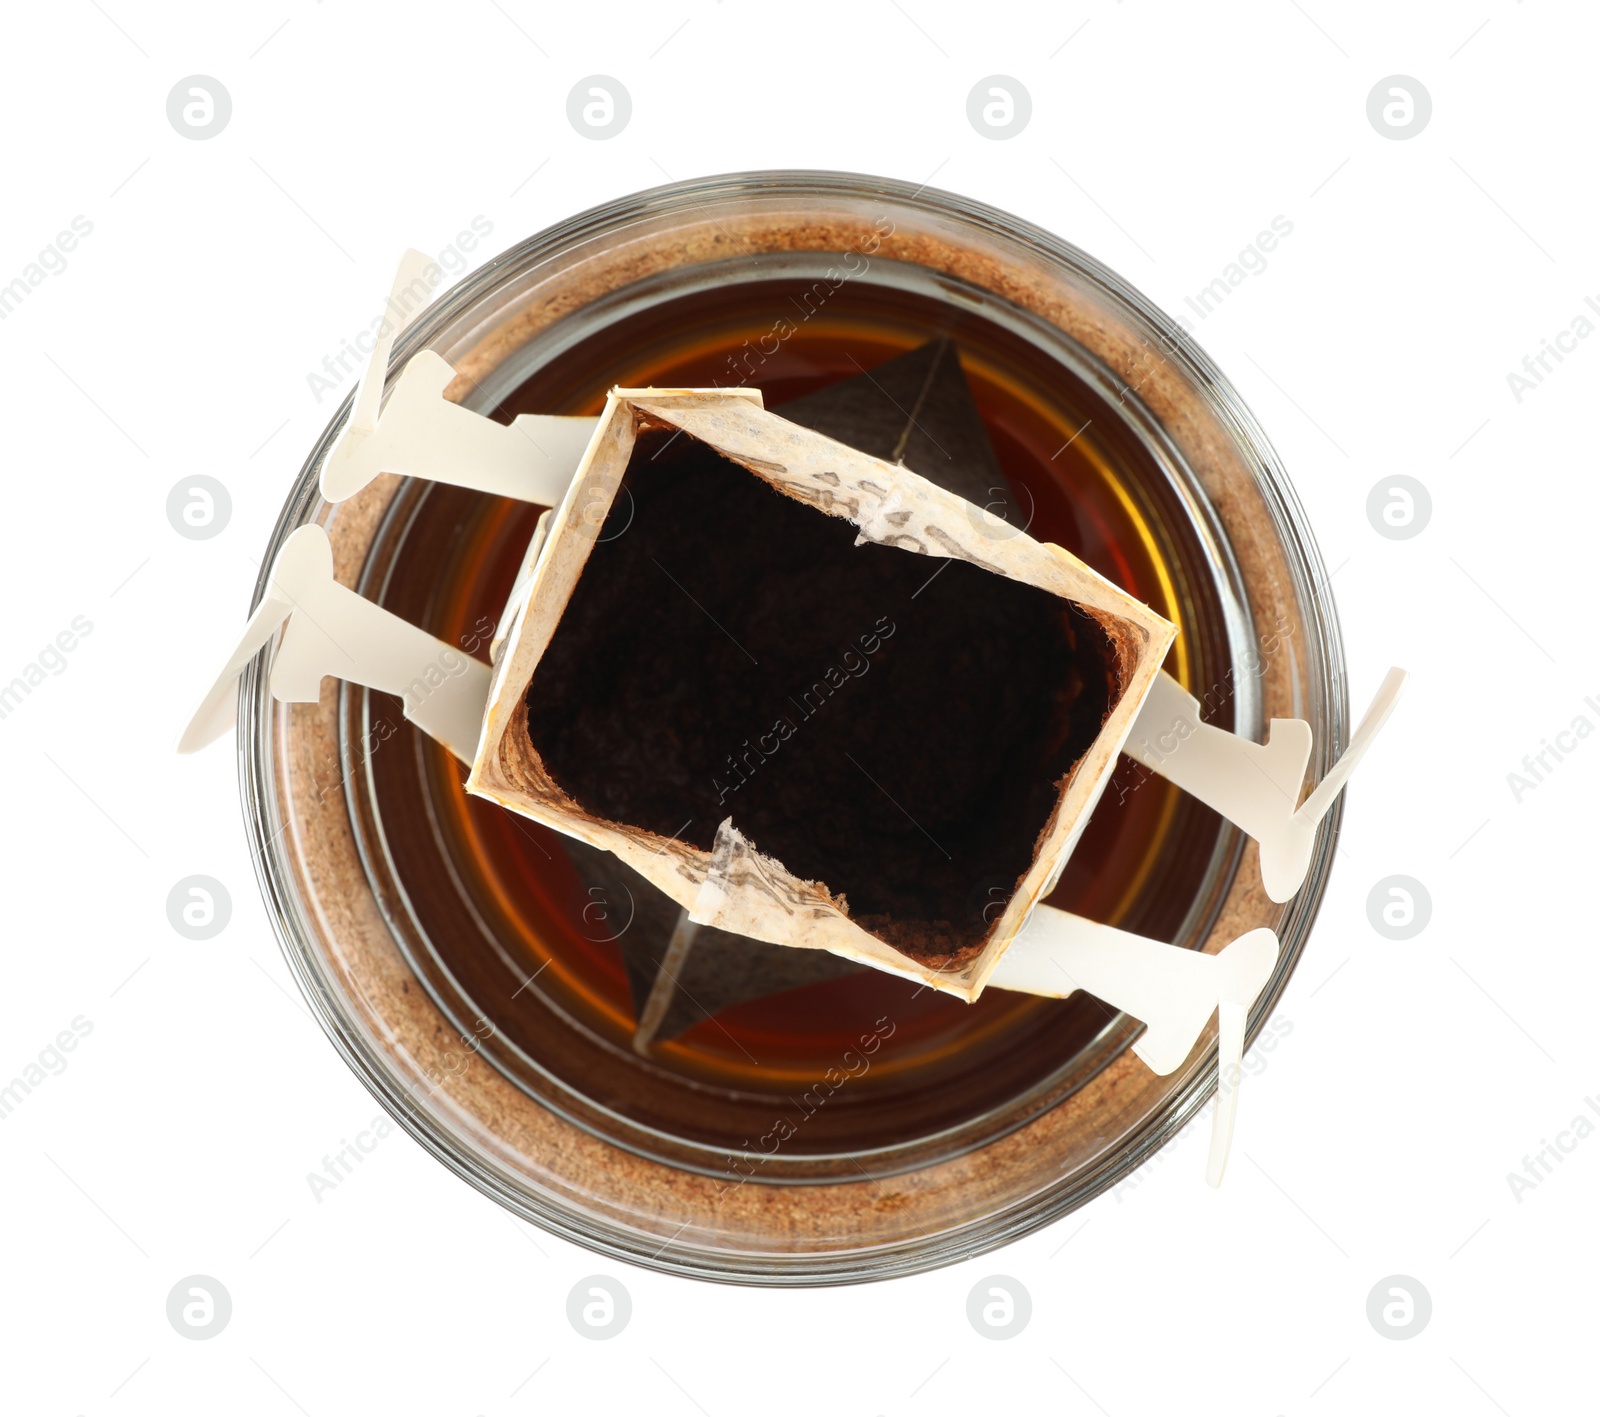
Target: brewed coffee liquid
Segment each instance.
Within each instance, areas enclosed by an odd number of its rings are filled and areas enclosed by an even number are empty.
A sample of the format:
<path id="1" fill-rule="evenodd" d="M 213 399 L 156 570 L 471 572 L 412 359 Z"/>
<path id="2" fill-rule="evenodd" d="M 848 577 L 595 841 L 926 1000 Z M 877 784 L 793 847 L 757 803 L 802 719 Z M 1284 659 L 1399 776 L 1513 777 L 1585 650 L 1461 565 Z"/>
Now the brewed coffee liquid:
<path id="1" fill-rule="evenodd" d="M 371 710 L 393 722 L 396 739 L 371 756 L 370 777 L 386 840 L 418 938 L 476 1015 L 526 1063 L 596 1106 L 667 1135 L 741 1154 L 781 1116 L 804 1117 L 783 1143 L 788 1157 L 865 1153 L 969 1125 L 1024 1095 L 1058 1101 L 1050 1087 L 1104 1032 L 1112 1011 L 1084 994 L 1052 1001 L 990 989 L 973 1005 L 876 971 L 861 971 L 714 1011 L 641 1058 L 630 1047 L 637 1015 L 616 939 L 638 913 L 638 901 L 596 898 L 553 832 L 463 791 L 461 766 L 404 722 L 396 705 Z M 758 387 L 771 410 L 939 338 L 953 341 L 997 458 L 1033 537 L 1059 544 L 1181 627 L 1168 668 L 1192 684 L 1226 664 L 1203 549 L 1189 538 L 1164 475 L 1117 407 L 1038 344 L 983 316 L 902 288 L 851 280 L 818 303 L 812 281 L 752 278 L 748 271 L 724 284 L 630 311 L 571 343 L 506 399 L 496 415 L 599 412 L 609 387 Z M 1160 939 L 1174 939 L 1214 867 L 1222 825 L 1213 813 L 1123 759 L 1050 903 Z M 538 509 L 444 486 L 409 488 L 396 505 L 401 542 L 381 597 L 395 611 L 486 659 L 487 643 L 539 514 Z M 877 1038 L 867 1067 L 855 1067 L 865 1039 Z M 844 1074 L 816 1105 L 818 1079 Z"/>

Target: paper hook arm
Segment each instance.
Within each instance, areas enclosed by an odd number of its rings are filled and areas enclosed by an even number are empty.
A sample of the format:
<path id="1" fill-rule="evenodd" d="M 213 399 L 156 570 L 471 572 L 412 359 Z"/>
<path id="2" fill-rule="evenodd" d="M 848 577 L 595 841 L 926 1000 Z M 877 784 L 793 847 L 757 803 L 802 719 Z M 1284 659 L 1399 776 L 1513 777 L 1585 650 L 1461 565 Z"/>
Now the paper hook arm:
<path id="1" fill-rule="evenodd" d="M 1298 719 L 1272 719 L 1265 746 L 1201 722 L 1199 702 L 1164 672 L 1158 676 L 1124 747 L 1129 756 L 1218 811 L 1259 843 L 1263 884 L 1272 901 L 1285 902 L 1298 891 L 1309 868 L 1317 828 L 1397 704 L 1408 675 L 1402 669 L 1390 669 L 1343 755 L 1301 805 L 1300 795 L 1313 744 L 1309 725 Z"/>
<path id="2" fill-rule="evenodd" d="M 1061 998 L 1081 989 L 1138 1019 L 1147 1027 L 1132 1049 L 1157 1075 L 1168 1075 L 1184 1064 L 1214 1012 L 1218 1015 L 1218 1094 L 1208 1169 L 1210 1184 L 1219 1185 L 1232 1138 L 1248 1011 L 1268 983 L 1279 956 L 1279 943 L 1271 929 L 1248 931 L 1214 956 L 1164 944 L 1041 904 L 990 976 L 990 986 Z"/>
<path id="3" fill-rule="evenodd" d="M 270 593 L 264 597 L 251 616 L 233 651 L 181 735 L 177 750 L 181 755 L 194 753 L 220 738 L 234 722 L 237 699 L 235 684 L 243 670 L 270 641 L 293 608 L 288 602 L 275 598 Z"/>
<path id="4" fill-rule="evenodd" d="M 457 375 L 452 366 L 434 351 L 424 350 L 411 357 L 397 379 L 373 429 L 363 429 L 347 423 L 324 460 L 320 476 L 321 493 L 330 501 L 343 501 L 384 472 L 423 478 L 545 506 L 559 504 L 600 421 L 596 416 L 522 415 L 507 426 L 446 399 L 445 391 Z"/>
<path id="5" fill-rule="evenodd" d="M 437 353 L 424 349 L 408 360 L 384 403 L 383 394 L 395 338 L 426 303 L 428 258 L 412 249 L 403 256 L 346 424 L 323 460 L 319 489 L 331 503 L 348 499 L 383 472 L 420 477 L 552 507 L 561 500 L 599 421 L 593 416 L 521 415 L 508 426 L 476 413 L 443 397 L 458 372 Z"/>
<path id="6" fill-rule="evenodd" d="M 488 695 L 491 669 L 461 650 L 434 637 L 334 580 L 331 543 L 321 526 L 298 528 L 285 542 L 269 574 L 267 594 L 180 742 L 180 751 L 192 752 L 221 735 L 228 725 L 224 709 L 238 675 L 283 624 L 283 634 L 272 661 L 269 682 L 274 697 L 284 702 L 316 702 L 325 677 L 337 677 L 402 697 L 405 716 L 468 764 L 475 754 Z"/>
<path id="7" fill-rule="evenodd" d="M 398 336 L 427 303 L 428 283 L 425 271 L 432 263 L 429 257 L 414 249 L 408 249 L 402 254 L 369 359 L 362 373 L 349 419 L 349 427 L 369 432 L 376 427 L 392 349 Z"/>

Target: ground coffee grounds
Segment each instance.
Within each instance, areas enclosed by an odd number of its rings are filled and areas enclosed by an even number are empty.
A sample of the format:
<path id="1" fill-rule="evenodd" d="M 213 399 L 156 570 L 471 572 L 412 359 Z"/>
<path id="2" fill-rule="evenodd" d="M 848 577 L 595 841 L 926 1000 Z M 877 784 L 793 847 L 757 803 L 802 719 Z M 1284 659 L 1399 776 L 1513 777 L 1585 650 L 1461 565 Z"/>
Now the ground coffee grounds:
<path id="1" fill-rule="evenodd" d="M 555 781 L 589 814 L 709 848 L 723 819 L 797 877 L 824 884 L 860 926 L 919 961 L 957 963 L 971 957 L 1029 865 L 1067 773 L 1092 742 L 1117 693 L 1112 646 L 1094 619 L 1048 593 L 969 565 L 855 541 L 855 527 L 795 501 L 688 435 L 643 429 L 616 500 L 527 694 L 529 739 Z"/>

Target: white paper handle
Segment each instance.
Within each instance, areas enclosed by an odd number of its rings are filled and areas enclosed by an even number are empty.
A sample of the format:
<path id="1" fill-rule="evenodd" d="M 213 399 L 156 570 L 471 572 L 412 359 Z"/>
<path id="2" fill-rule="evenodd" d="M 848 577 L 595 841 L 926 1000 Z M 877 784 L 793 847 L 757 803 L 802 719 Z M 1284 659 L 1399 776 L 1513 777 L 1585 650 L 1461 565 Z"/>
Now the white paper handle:
<path id="1" fill-rule="evenodd" d="M 1318 826 L 1396 706 L 1407 678 L 1405 671 L 1391 667 L 1345 752 L 1301 805 L 1300 795 L 1312 748 L 1312 730 L 1303 720 L 1273 719 L 1265 746 L 1201 722 L 1199 702 L 1164 672 L 1158 675 L 1123 748 L 1129 756 L 1215 809 L 1258 842 L 1263 885 L 1270 900 L 1281 903 L 1291 898 L 1305 881 Z"/>
<path id="2" fill-rule="evenodd" d="M 1051 997 L 1064 997 L 1081 989 L 1142 1021 L 1147 1029 L 1132 1049 L 1158 1076 L 1172 1073 L 1187 1059 L 1214 1012 L 1219 1014 L 1219 1086 L 1208 1172 L 1212 1185 L 1219 1184 L 1231 1142 L 1248 1012 L 1268 981 L 1277 962 L 1280 943 L 1266 927 L 1250 931 L 1213 956 L 1160 943 L 1041 904 L 999 962 L 989 980 L 991 986 Z"/>
<path id="3" fill-rule="evenodd" d="M 222 736 L 234 722 L 237 702 L 236 681 L 245 668 L 270 641 L 293 607 L 286 601 L 274 597 L 269 591 L 253 613 L 232 653 L 191 719 L 179 741 L 178 752 L 184 754 L 196 752 Z"/>
<path id="4" fill-rule="evenodd" d="M 559 502 L 598 422 L 597 418 L 524 414 L 508 427 L 449 402 L 442 396 L 456 373 L 442 357 L 425 350 L 409 361 L 384 405 L 383 393 L 394 341 L 427 303 L 429 257 L 415 250 L 404 252 L 347 423 L 323 463 L 319 485 L 325 499 L 337 503 L 355 494 L 382 472 L 416 476 L 550 506 Z"/>
<path id="5" fill-rule="evenodd" d="M 404 715 L 466 763 L 473 761 L 488 696 L 490 669 L 461 650 L 421 630 L 334 580 L 331 542 L 320 526 L 299 527 L 285 542 L 271 569 L 266 596 L 180 740 L 179 752 L 196 752 L 224 732 L 231 720 L 226 707 L 239 673 L 287 620 L 269 676 L 273 696 L 283 702 L 317 702 L 323 678 L 332 676 L 402 697 Z"/>
<path id="6" fill-rule="evenodd" d="M 1243 1076 L 1243 1057 L 1249 1006 L 1223 999 L 1218 1008 L 1218 1083 L 1207 1164 L 1206 1180 L 1213 1187 L 1220 1187 L 1226 1170 L 1236 1118 L 1239 1087 Z"/>
<path id="7" fill-rule="evenodd" d="M 430 287 L 425 274 L 432 260 L 416 249 L 408 249 L 402 255 L 375 339 L 374 347 L 362 374 L 350 417 L 350 427 L 370 432 L 376 426 L 392 348 L 397 337 L 427 304 Z"/>
<path id="8" fill-rule="evenodd" d="M 449 401 L 443 394 L 456 375 L 451 365 L 436 353 L 424 349 L 407 361 L 372 429 L 347 423 L 324 461 L 319 482 L 323 496 L 334 503 L 350 497 L 383 472 L 419 477 L 546 506 L 559 504 L 598 424 L 596 416 L 522 415 L 507 426 Z"/>

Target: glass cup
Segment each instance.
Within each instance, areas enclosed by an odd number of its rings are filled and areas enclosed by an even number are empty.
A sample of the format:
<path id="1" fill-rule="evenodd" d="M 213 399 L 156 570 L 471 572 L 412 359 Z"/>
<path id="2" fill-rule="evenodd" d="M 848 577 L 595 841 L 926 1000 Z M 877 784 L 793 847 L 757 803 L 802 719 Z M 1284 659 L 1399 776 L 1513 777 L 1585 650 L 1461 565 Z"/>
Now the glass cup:
<path id="1" fill-rule="evenodd" d="M 396 1119 L 447 1166 L 519 1215 L 602 1253 L 691 1277 L 780 1285 L 865 1281 L 956 1262 L 1051 1222 L 1118 1182 L 1195 1117 L 1217 1086 L 1213 1031 L 1175 1074 L 1156 1078 L 1127 1050 L 1140 1026 L 1082 994 L 1057 1002 L 991 991 L 970 1007 L 872 972 L 719 1013 L 643 1056 L 628 1047 L 627 995 L 614 941 L 624 904 L 585 900 L 549 833 L 461 791 L 461 766 L 404 720 L 395 699 L 329 680 L 318 704 L 277 704 L 258 661 L 241 683 L 238 739 L 245 812 L 263 891 L 296 980 L 340 1053 Z M 1275 453 L 1227 381 L 1185 334 L 1116 275 L 1039 228 L 957 196 L 844 173 L 750 173 L 661 187 L 580 215 L 505 252 L 426 309 L 400 339 L 391 368 L 429 347 L 458 370 L 450 396 L 483 413 L 594 412 L 611 384 L 755 384 L 771 406 L 934 336 L 954 338 L 1003 467 L 1025 481 L 1032 534 L 1064 544 L 1181 626 L 1168 667 L 1205 705 L 1213 722 L 1259 739 L 1271 717 L 1304 717 L 1314 730 L 1313 779 L 1330 768 L 1347 733 L 1343 656 L 1320 557 Z M 1331 864 L 1340 810 L 1324 819 L 1306 886 L 1285 906 L 1266 900 L 1251 843 L 1199 804 L 1124 759 L 1052 902 L 1104 922 L 1210 952 L 1262 924 L 1280 935 L 1280 965 L 1251 1015 L 1252 1038 L 1268 1017 L 1306 941 Z M 312 449 L 262 562 L 308 521 L 328 529 L 340 580 L 482 659 L 537 509 L 387 475 L 337 507 L 321 501 L 316 478 L 349 402 Z"/>

